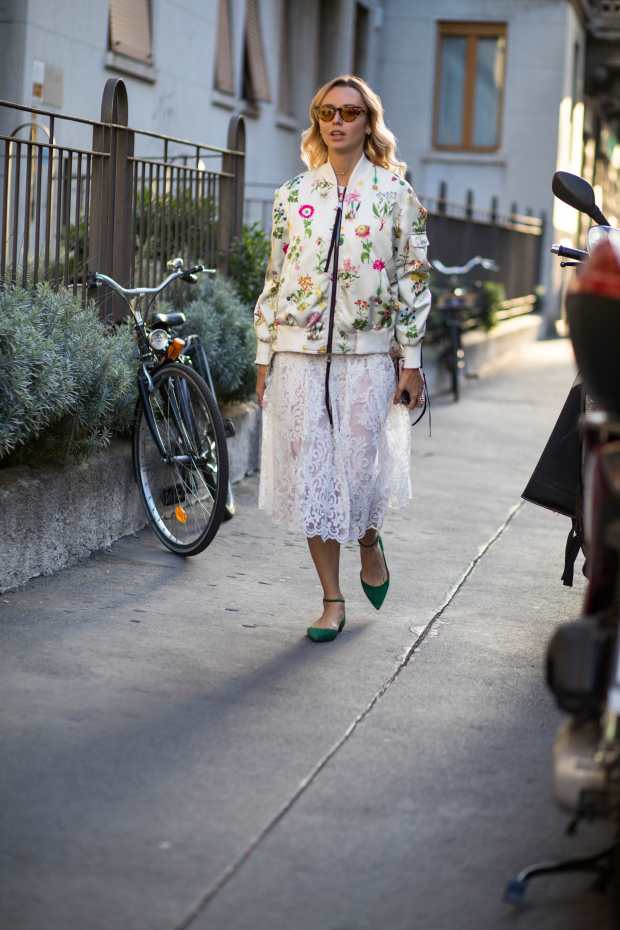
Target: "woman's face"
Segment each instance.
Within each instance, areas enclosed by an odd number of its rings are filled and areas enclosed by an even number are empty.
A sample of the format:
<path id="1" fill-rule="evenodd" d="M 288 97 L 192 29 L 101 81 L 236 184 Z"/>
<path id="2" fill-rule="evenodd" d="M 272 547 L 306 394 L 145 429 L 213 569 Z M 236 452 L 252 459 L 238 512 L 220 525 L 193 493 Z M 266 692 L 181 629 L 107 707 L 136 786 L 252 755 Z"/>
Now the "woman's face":
<path id="1" fill-rule="evenodd" d="M 328 154 L 352 154 L 363 149 L 366 132 L 368 125 L 368 112 L 361 113 L 353 122 L 344 123 L 340 114 L 336 112 L 331 122 L 319 122 L 321 136 L 328 150 Z M 354 87 L 336 86 L 329 90 L 322 100 L 321 105 L 331 105 L 335 107 L 341 107 L 345 105 L 357 106 L 366 109 L 362 96 Z"/>

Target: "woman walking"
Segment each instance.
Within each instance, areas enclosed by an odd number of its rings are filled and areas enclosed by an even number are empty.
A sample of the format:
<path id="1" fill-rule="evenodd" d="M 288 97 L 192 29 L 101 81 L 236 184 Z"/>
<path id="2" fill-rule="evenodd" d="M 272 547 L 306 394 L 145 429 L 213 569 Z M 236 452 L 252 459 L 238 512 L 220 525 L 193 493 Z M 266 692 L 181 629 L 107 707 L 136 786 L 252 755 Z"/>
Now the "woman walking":
<path id="1" fill-rule="evenodd" d="M 323 590 L 323 609 L 306 631 L 313 642 L 333 641 L 345 625 L 345 605 L 339 578 L 340 546 L 354 540 L 360 544 L 362 590 L 377 610 L 388 592 L 390 578 L 380 533 L 387 506 L 403 506 L 410 497 L 410 426 L 407 408 L 412 409 L 422 400 L 421 342 L 430 305 L 428 282 L 426 212 L 403 177 L 406 165 L 396 160 L 394 135 L 385 127 L 381 100 L 361 78 L 346 75 L 332 80 L 317 91 L 310 108 L 311 125 L 302 135 L 301 155 L 309 170 L 284 184 L 275 194 L 271 254 L 264 287 L 254 312 L 257 338 L 257 394 L 264 412 L 259 505 L 289 529 L 304 532 Z M 396 373 L 395 348 L 400 356 Z"/>

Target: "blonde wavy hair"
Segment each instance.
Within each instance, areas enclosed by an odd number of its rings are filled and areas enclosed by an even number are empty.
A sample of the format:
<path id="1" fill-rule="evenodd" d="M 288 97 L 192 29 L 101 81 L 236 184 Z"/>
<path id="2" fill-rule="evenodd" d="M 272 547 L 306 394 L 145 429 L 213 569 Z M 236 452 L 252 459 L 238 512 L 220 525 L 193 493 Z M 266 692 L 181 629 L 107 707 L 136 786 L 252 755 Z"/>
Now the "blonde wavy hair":
<path id="1" fill-rule="evenodd" d="M 311 124 L 301 135 L 301 159 L 311 169 L 318 167 L 325 163 L 328 157 L 328 150 L 321 136 L 318 118 L 314 114 L 314 108 L 320 106 L 327 93 L 336 86 L 353 87 L 361 95 L 366 109 L 370 133 L 365 136 L 364 153 L 370 161 L 403 177 L 408 166 L 396 158 L 396 139 L 393 133 L 385 126 L 383 105 L 379 95 L 375 93 L 363 79 L 354 75 L 346 74 L 334 78 L 322 86 L 315 94 L 310 104 L 309 113 Z"/>

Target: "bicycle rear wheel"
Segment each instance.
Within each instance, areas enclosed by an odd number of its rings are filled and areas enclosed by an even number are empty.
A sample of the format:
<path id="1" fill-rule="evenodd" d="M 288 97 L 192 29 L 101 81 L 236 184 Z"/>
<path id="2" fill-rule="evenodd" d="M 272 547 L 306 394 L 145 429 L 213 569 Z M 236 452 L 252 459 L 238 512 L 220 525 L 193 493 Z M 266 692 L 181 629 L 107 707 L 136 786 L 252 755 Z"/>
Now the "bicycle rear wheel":
<path id="1" fill-rule="evenodd" d="M 148 395 L 154 428 L 165 451 L 165 457 L 161 456 L 142 404 L 138 404 L 133 435 L 133 451 L 135 475 L 151 526 L 163 544 L 178 555 L 191 556 L 203 551 L 213 539 L 223 519 L 228 483 L 228 457 L 223 422 L 217 403 L 202 378 L 191 369 L 181 364 L 171 364 L 163 367 L 153 375 L 153 391 Z"/>

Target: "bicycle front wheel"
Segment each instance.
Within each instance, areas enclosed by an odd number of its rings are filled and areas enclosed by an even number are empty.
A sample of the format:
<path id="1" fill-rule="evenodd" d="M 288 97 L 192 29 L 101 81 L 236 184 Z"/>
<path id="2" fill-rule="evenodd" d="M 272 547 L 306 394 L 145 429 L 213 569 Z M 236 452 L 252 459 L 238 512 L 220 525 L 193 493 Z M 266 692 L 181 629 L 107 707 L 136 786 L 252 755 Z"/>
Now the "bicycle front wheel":
<path id="1" fill-rule="evenodd" d="M 179 364 L 168 364 L 152 375 L 153 389 L 148 397 L 151 425 L 142 404 L 138 405 L 133 437 L 134 471 L 151 526 L 163 544 L 178 555 L 191 556 L 203 551 L 213 539 L 223 519 L 228 485 L 228 457 L 222 417 L 214 397 L 201 377 L 186 366 Z M 154 433 L 158 436 L 165 455 L 161 454 Z"/>

